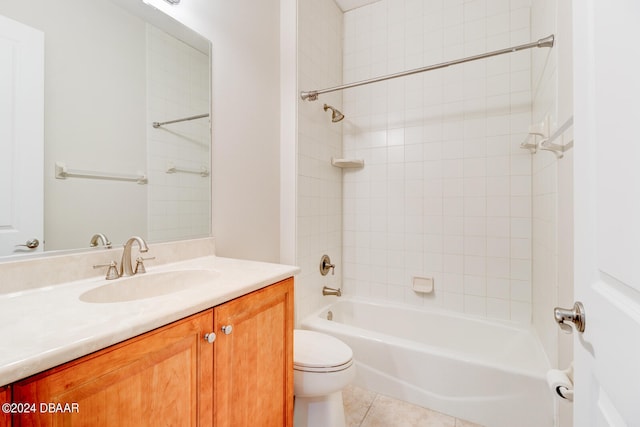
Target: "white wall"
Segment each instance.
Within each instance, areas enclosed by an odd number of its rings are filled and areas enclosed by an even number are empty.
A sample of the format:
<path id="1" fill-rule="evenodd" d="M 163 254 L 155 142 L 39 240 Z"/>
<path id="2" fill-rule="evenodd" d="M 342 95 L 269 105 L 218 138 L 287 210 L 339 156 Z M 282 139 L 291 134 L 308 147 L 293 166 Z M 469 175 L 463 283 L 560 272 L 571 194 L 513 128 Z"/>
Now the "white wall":
<path id="1" fill-rule="evenodd" d="M 344 289 L 349 293 L 376 299 L 420 305 L 435 305 L 472 314 L 529 323 L 531 316 L 531 157 L 519 147 L 530 122 L 530 53 L 525 51 L 344 91 L 345 134 L 343 143 L 345 156 L 365 159 L 365 169 L 344 175 Z M 345 13 L 344 82 L 355 81 L 517 45 L 531 41 L 529 1 L 406 2 L 401 0 L 386 0 Z M 411 290 L 411 276 L 435 277 L 435 294 L 419 295 Z"/>
<path id="2" fill-rule="evenodd" d="M 279 171 L 280 151 L 280 0 L 249 1 L 199 0 L 183 1 L 180 5 L 172 6 L 162 0 L 148 0 L 152 4 L 211 40 L 213 45 L 212 94 L 213 162 L 212 170 L 213 192 L 213 234 L 216 239 L 216 252 L 221 256 L 270 261 L 278 261 L 280 248 L 280 178 Z"/>
<path id="3" fill-rule="evenodd" d="M 559 160 L 551 152 L 539 151 L 533 158 L 533 324 L 542 342 L 552 367 L 565 369 L 572 361 L 572 336 L 562 333 L 552 318 L 554 306 L 573 307 L 573 152 L 569 151 Z M 533 52 L 532 73 L 533 103 L 532 122 L 540 122 L 548 115 L 551 120 L 551 133 L 564 124 L 573 114 L 572 52 L 573 44 L 572 38 L 571 1 L 537 0 L 532 3 L 532 30 L 539 35 L 555 34 L 556 40 L 554 48 L 546 52 L 538 51 Z M 572 405 L 560 401 L 560 425 L 569 427 L 572 423 Z M 555 143 L 564 144 L 572 140 L 571 128 Z"/>
<path id="4" fill-rule="evenodd" d="M 297 158 L 298 163 L 297 214 L 297 240 L 296 263 L 303 270 L 297 279 L 296 300 L 296 313 L 298 319 L 327 303 L 327 297 L 323 297 L 321 291 L 323 286 L 340 287 L 343 270 L 342 255 L 342 170 L 331 166 L 331 157 L 339 158 L 342 154 L 342 122 L 331 123 L 331 111 L 323 111 L 324 102 L 342 110 L 342 93 L 324 95 L 317 101 L 302 101 L 298 96 L 298 135 Z M 298 0 L 298 39 L 298 83 L 300 90 L 312 90 L 339 85 L 342 81 L 342 13 L 333 0 Z M 335 275 L 322 276 L 318 270 L 322 254 L 327 254 L 336 266 Z"/>

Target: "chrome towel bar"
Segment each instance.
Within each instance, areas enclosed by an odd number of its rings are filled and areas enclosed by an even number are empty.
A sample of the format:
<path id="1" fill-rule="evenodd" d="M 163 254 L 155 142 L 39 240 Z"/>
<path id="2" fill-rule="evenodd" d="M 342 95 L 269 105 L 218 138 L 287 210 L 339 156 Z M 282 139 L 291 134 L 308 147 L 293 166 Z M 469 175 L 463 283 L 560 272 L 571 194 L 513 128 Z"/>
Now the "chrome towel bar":
<path id="1" fill-rule="evenodd" d="M 70 169 L 62 162 L 55 162 L 55 178 L 60 179 L 66 179 L 70 177 L 82 178 L 99 179 L 136 182 L 139 184 L 147 184 L 148 180 L 147 175 L 141 172 L 136 175 L 130 174 L 124 174 L 105 172 L 84 170 Z"/>
<path id="2" fill-rule="evenodd" d="M 203 176 L 201 177 L 206 177 L 210 175 L 210 172 L 207 166 L 202 166 L 198 169 L 192 168 L 188 168 L 177 166 L 171 162 L 168 162 L 165 172 L 168 174 L 179 173 L 184 173 L 197 174 Z"/>

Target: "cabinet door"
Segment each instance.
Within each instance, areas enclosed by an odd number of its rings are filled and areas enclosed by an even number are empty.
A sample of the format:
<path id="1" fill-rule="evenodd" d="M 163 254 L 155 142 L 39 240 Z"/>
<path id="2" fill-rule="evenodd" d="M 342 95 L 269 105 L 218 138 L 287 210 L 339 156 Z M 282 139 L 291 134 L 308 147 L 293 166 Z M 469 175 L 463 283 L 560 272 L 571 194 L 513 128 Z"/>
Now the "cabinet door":
<path id="1" fill-rule="evenodd" d="M 11 402 L 11 388 L 8 386 L 2 386 L 0 389 L 0 405 L 3 405 L 0 414 L 0 427 L 9 427 L 11 419 L 10 412 L 11 407 L 8 408 L 4 405 Z"/>
<path id="2" fill-rule="evenodd" d="M 214 345 L 214 425 L 218 427 L 275 427 L 292 426 L 293 404 L 293 279 L 291 278 L 234 300 L 214 308 L 214 325 L 218 337 Z M 229 326 L 233 329 L 227 335 L 222 329 Z"/>
<path id="3" fill-rule="evenodd" d="M 210 426 L 212 422 L 212 381 L 213 345 L 204 340 L 204 334 L 211 331 L 213 321 L 212 309 L 190 317 L 29 378 L 13 385 L 13 402 L 35 403 L 37 413 L 14 416 L 14 426 L 150 426 Z M 59 407 L 45 406 L 49 403 L 61 403 Z M 71 412 L 54 412 L 67 409 Z"/>

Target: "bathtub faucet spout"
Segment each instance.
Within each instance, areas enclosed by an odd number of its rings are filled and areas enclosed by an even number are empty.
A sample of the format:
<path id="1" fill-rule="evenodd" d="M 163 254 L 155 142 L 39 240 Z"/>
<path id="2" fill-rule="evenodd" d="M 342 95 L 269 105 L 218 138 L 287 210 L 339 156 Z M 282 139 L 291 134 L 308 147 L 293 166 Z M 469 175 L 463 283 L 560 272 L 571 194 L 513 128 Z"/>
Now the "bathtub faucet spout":
<path id="1" fill-rule="evenodd" d="M 336 296 L 340 297 L 341 295 L 341 288 L 337 288 L 337 289 L 324 286 L 322 292 L 324 297 L 325 296 Z"/>

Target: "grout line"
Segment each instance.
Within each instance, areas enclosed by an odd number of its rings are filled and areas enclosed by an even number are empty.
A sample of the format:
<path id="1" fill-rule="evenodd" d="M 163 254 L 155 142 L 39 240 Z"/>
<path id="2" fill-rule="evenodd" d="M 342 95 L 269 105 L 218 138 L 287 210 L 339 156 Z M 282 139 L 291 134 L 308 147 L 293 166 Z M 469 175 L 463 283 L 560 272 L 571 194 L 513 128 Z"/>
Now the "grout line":
<path id="1" fill-rule="evenodd" d="M 375 397 L 372 400 L 360 422 L 359 427 L 362 427 L 370 411 L 374 405 L 379 395 L 379 393 L 375 393 Z"/>

